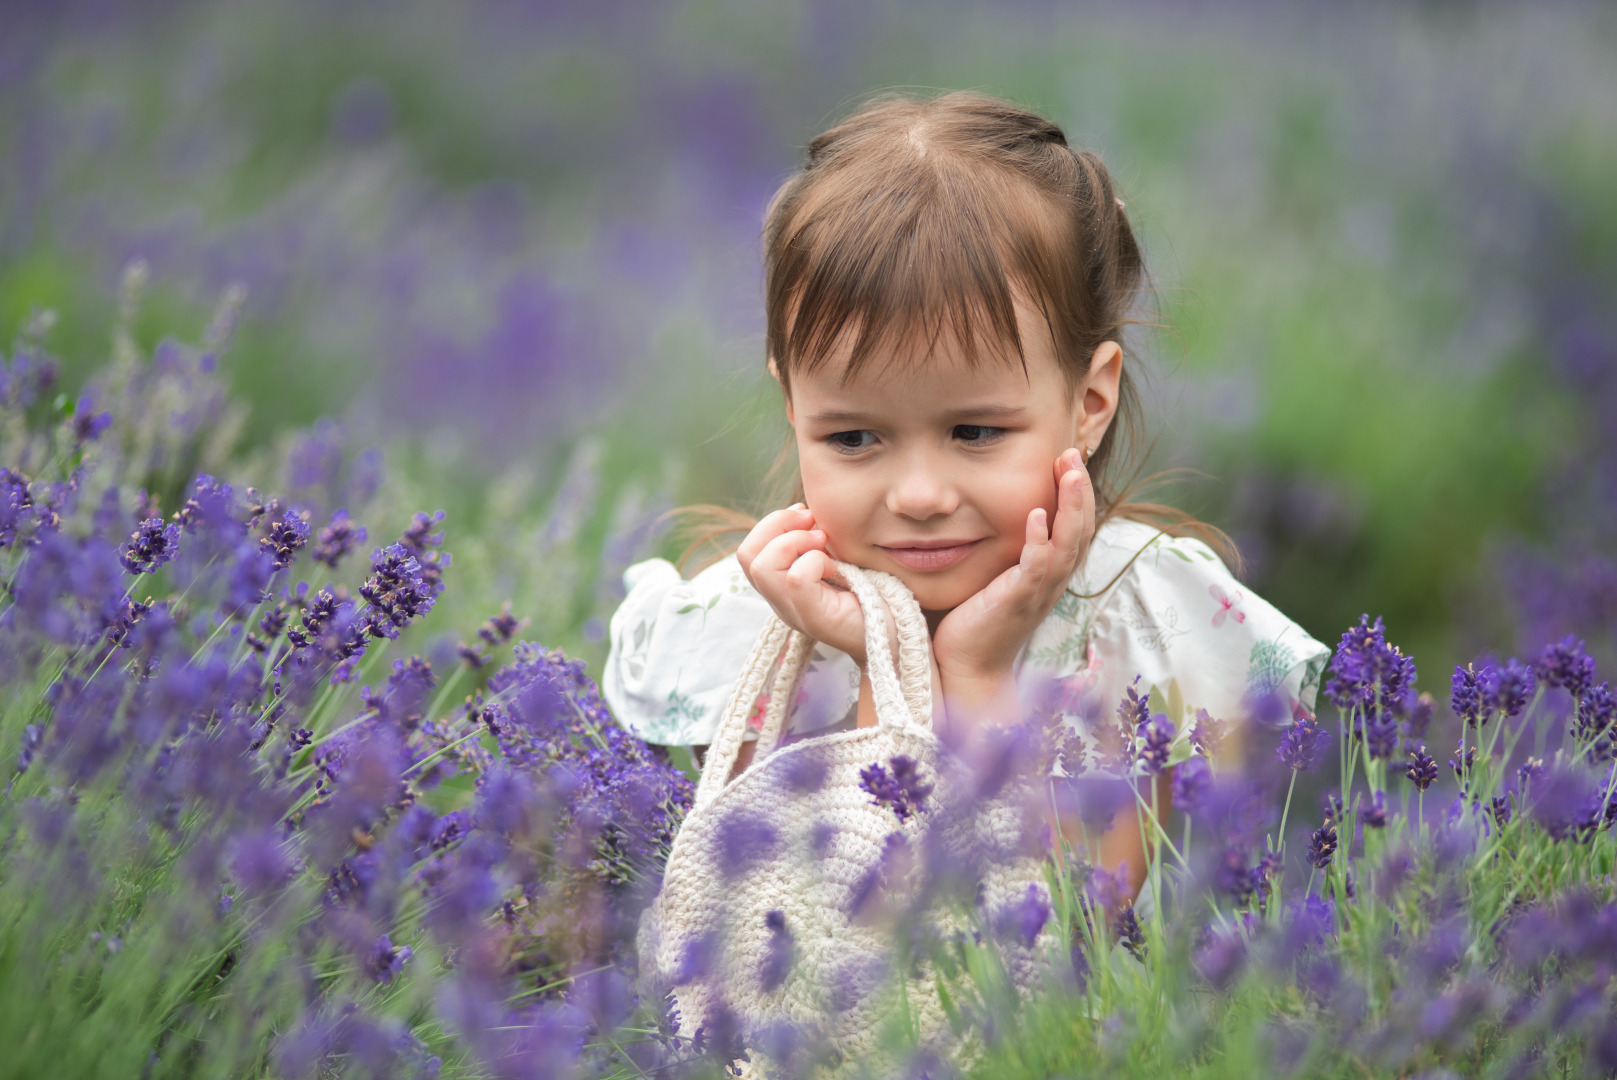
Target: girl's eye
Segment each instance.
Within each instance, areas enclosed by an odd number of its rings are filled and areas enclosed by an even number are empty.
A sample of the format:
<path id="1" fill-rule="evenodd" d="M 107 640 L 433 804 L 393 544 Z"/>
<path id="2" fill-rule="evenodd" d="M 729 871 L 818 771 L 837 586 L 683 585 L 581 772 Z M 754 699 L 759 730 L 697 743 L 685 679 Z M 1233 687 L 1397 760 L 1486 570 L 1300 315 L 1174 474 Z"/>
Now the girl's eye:
<path id="1" fill-rule="evenodd" d="M 843 452 L 853 452 L 865 449 L 874 443 L 873 433 L 868 430 L 862 429 L 835 433 L 827 438 L 833 449 Z"/>
<path id="2" fill-rule="evenodd" d="M 1006 429 L 981 425 L 963 424 L 954 426 L 953 432 L 955 437 L 969 443 L 980 445 L 991 443 L 996 441 L 1004 435 Z"/>

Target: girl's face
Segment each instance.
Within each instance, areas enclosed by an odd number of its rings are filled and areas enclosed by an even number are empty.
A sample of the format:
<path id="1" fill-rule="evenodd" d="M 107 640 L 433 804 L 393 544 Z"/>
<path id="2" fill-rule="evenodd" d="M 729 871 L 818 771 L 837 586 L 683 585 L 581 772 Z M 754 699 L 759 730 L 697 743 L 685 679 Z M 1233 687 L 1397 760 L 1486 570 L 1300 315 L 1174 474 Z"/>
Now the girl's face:
<path id="1" fill-rule="evenodd" d="M 830 553 L 840 560 L 894 574 L 910 588 L 925 611 L 948 611 L 977 592 L 1020 559 L 1031 510 L 1042 506 L 1053 521 L 1056 494 L 1054 461 L 1068 447 L 1097 446 L 1115 410 L 1122 356 L 1116 343 L 1103 343 L 1080 385 L 1069 388 L 1059 367 L 1049 329 L 1040 313 L 1018 302 L 1016 311 L 1027 364 L 982 353 L 972 366 L 956 347 L 940 343 L 930 356 L 913 363 L 883 363 L 875 356 L 850 380 L 842 381 L 852 344 L 845 343 L 814 370 L 793 372 L 786 413 L 795 433 L 806 503 L 826 536 Z"/>

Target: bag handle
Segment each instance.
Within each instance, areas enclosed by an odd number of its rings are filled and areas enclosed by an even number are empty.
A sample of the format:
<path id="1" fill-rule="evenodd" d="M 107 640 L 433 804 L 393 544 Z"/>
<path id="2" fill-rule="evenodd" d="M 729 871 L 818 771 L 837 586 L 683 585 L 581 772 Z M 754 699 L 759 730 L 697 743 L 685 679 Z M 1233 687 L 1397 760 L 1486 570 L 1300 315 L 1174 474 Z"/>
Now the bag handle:
<path id="1" fill-rule="evenodd" d="M 932 714 L 931 659 L 930 638 L 925 618 L 912 593 L 893 575 L 838 562 L 835 566 L 857 598 L 865 616 L 867 667 L 879 727 L 900 730 L 910 726 L 930 731 Z M 816 641 L 789 627 L 773 613 L 748 655 L 721 718 L 693 799 L 693 809 L 709 804 L 722 792 L 739 756 L 752 706 L 768 688 L 769 696 L 755 754 L 760 759 L 775 749 Z M 889 614 L 898 642 L 896 667 L 889 635 Z"/>

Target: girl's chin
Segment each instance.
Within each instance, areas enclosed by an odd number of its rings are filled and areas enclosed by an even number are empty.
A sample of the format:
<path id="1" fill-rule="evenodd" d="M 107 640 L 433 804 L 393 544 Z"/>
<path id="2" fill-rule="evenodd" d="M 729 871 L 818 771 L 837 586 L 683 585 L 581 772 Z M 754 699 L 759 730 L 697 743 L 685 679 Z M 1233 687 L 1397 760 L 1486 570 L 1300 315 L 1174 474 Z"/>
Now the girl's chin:
<path id="1" fill-rule="evenodd" d="M 895 574 L 914 594 L 920 607 L 927 612 L 944 613 L 958 606 L 983 589 L 993 579 L 979 580 L 982 574 L 896 572 Z"/>

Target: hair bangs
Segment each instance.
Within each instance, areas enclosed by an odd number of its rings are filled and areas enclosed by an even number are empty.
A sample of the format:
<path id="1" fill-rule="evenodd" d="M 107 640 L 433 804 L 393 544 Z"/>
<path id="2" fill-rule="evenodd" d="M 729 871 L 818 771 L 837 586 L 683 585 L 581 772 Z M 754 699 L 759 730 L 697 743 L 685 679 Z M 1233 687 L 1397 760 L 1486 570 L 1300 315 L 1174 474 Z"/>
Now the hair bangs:
<path id="1" fill-rule="evenodd" d="M 969 363 L 979 363 L 985 351 L 993 360 L 1026 362 L 1015 307 L 1020 292 L 1047 317 L 1052 304 L 1047 211 L 1041 215 L 1031 204 L 1041 196 L 991 170 L 965 168 L 945 156 L 920 153 L 877 169 L 847 169 L 821 179 L 821 186 L 782 227 L 790 231 L 769 285 L 769 305 L 780 305 L 772 326 L 771 352 L 783 381 L 795 370 L 812 370 L 845 350 L 844 378 L 850 378 L 877 354 L 883 362 L 918 363 L 942 347 L 955 349 Z"/>

